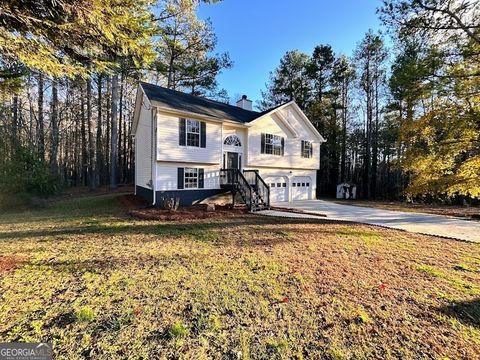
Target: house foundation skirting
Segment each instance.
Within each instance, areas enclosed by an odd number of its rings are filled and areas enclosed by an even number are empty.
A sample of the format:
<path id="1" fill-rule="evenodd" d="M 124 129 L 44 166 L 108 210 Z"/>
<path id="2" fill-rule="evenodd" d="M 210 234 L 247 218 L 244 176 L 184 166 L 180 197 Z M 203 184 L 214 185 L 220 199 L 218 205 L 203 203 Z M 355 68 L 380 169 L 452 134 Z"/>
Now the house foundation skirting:
<path id="1" fill-rule="evenodd" d="M 148 201 L 151 205 L 153 202 L 153 190 L 136 185 L 135 189 L 136 191 L 136 195 L 142 197 Z"/>
<path id="2" fill-rule="evenodd" d="M 156 205 L 157 207 L 161 206 L 161 201 L 162 197 L 169 197 L 180 198 L 180 206 L 186 206 L 196 204 L 201 202 L 209 198 L 217 196 L 224 193 L 228 193 L 228 191 L 223 189 L 200 189 L 196 190 L 184 190 L 162 191 L 156 191 Z"/>

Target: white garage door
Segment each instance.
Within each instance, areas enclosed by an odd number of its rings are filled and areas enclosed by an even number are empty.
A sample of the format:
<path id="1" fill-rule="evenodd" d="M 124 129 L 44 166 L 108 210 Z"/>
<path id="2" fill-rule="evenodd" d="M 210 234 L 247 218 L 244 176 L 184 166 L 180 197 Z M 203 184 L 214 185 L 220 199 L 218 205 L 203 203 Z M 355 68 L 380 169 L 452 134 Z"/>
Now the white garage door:
<path id="1" fill-rule="evenodd" d="M 292 199 L 293 201 L 298 200 L 307 200 L 310 198 L 311 186 L 311 178 L 309 177 L 294 177 L 292 180 Z"/>
<path id="2" fill-rule="evenodd" d="M 265 177 L 265 181 L 270 187 L 270 200 L 272 203 L 277 202 L 283 202 L 288 201 L 287 179 L 284 177 L 278 176 L 280 177 Z"/>

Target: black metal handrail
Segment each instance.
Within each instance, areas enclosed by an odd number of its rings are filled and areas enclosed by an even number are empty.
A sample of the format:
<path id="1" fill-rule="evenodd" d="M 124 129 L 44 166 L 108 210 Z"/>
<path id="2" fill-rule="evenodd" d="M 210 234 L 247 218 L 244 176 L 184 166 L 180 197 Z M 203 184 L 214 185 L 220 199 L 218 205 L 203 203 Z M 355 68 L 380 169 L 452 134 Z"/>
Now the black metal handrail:
<path id="1" fill-rule="evenodd" d="M 237 169 L 221 169 L 220 172 L 220 184 L 221 186 L 230 185 L 234 185 L 237 183 L 238 171 Z"/>
<path id="2" fill-rule="evenodd" d="M 270 188 L 260 175 L 256 171 L 256 175 L 257 189 L 256 187 L 257 192 L 262 199 L 265 203 L 268 209 L 269 207 L 270 209 Z"/>
<path id="3" fill-rule="evenodd" d="M 270 207 L 270 188 L 259 174 L 258 170 L 244 170 L 244 174 L 246 174 L 246 178 L 249 179 L 249 183 L 253 186 L 257 193 L 260 197 L 267 207 Z"/>
<path id="4" fill-rule="evenodd" d="M 246 205 L 252 210 L 258 209 L 260 203 L 268 207 L 270 206 L 270 188 L 260 176 L 257 170 L 244 170 L 243 173 L 238 169 L 220 169 L 220 185 L 230 187 L 241 196 Z"/>
<path id="5" fill-rule="evenodd" d="M 220 186 L 230 186 L 238 192 L 249 209 L 252 210 L 253 206 L 253 198 L 252 193 L 253 189 L 245 178 L 241 171 L 237 169 L 220 169 Z"/>

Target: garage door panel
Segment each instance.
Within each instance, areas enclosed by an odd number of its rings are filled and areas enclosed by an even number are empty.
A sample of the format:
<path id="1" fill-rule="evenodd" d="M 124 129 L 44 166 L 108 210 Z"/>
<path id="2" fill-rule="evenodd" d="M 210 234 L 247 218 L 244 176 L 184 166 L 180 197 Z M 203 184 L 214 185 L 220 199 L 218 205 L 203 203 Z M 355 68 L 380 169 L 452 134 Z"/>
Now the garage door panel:
<path id="1" fill-rule="evenodd" d="M 293 201 L 298 200 L 307 200 L 310 198 L 311 188 L 311 178 L 309 177 L 294 177 L 292 180 L 292 199 Z"/>
<path id="2" fill-rule="evenodd" d="M 270 186 L 270 202 L 283 202 L 288 201 L 287 179 L 284 177 L 274 177 L 270 176 L 265 178 L 265 182 Z"/>

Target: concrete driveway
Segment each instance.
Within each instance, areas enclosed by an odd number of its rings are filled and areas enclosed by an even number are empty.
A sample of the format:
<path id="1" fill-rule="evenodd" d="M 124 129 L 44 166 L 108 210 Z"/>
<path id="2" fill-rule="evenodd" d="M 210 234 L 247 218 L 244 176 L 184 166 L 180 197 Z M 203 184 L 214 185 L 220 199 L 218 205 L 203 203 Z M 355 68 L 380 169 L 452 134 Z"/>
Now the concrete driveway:
<path id="1" fill-rule="evenodd" d="M 328 219 L 354 222 L 375 225 L 418 233 L 438 236 L 474 242 L 480 242 L 480 222 L 473 221 L 438 215 L 404 212 L 347 205 L 343 205 L 321 200 L 307 200 L 273 204 L 273 206 L 300 210 L 312 213 L 324 214 Z M 274 215 L 274 210 L 260 211 L 265 215 Z"/>

